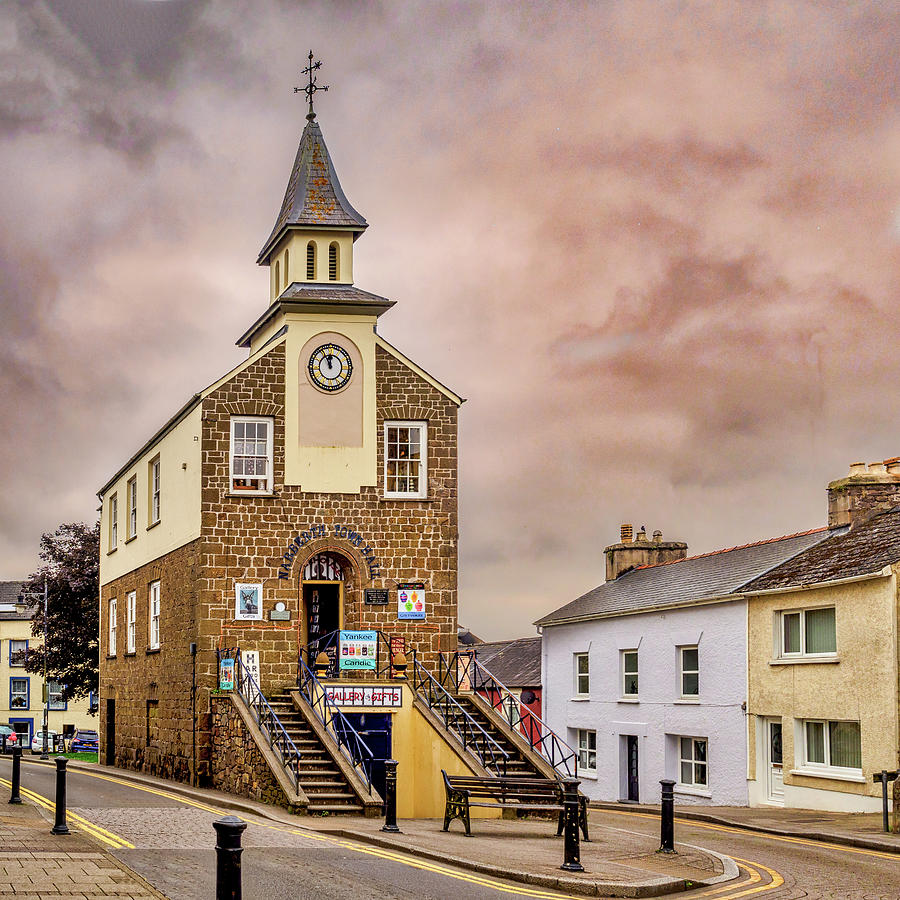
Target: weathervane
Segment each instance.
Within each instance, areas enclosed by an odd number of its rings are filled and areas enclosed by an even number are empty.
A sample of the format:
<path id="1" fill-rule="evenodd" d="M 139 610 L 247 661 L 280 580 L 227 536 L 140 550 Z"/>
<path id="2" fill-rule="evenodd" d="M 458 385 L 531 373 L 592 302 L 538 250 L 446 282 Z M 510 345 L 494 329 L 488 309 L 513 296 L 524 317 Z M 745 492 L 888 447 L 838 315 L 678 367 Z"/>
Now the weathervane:
<path id="1" fill-rule="evenodd" d="M 309 105 L 309 110 L 306 118 L 310 121 L 315 120 L 315 114 L 313 106 L 313 96 L 316 91 L 327 91 L 330 87 L 317 85 L 314 75 L 315 71 L 321 68 L 321 61 L 314 61 L 313 52 L 310 50 L 308 57 L 309 61 L 309 65 L 303 69 L 301 74 L 308 74 L 308 85 L 302 88 L 298 87 L 294 87 L 294 93 L 304 92 L 307 98 Z"/>

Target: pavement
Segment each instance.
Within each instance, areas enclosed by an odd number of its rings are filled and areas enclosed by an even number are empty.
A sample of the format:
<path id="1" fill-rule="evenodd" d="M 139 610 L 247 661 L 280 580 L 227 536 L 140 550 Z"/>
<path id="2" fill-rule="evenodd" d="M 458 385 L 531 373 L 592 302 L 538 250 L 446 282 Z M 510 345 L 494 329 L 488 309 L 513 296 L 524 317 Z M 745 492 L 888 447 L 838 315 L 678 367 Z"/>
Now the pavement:
<path id="1" fill-rule="evenodd" d="M 838 813 L 777 807 L 724 807 L 726 806 L 676 806 L 676 818 L 710 822 L 750 831 L 829 842 L 848 846 L 900 854 L 900 834 L 883 832 L 883 818 L 881 813 L 867 814 Z M 659 815 L 659 806 L 594 802 L 590 808 L 599 809 L 641 811 Z"/>

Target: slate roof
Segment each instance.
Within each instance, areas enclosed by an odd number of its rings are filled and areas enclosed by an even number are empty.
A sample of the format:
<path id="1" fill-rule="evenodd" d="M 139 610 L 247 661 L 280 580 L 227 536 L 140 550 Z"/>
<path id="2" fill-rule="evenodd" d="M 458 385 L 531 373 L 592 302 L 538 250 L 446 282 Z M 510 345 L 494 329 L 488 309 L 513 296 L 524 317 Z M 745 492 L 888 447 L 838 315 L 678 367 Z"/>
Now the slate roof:
<path id="1" fill-rule="evenodd" d="M 812 547 L 774 569 L 750 581 L 742 590 L 750 591 L 808 585 L 878 573 L 886 566 L 900 562 L 900 505 L 884 512 L 877 514 L 830 540 Z"/>
<path id="2" fill-rule="evenodd" d="M 727 595 L 736 591 L 750 580 L 766 573 L 810 547 L 825 541 L 836 533 L 823 528 L 686 558 L 682 560 L 637 568 L 599 586 L 537 621 L 536 625 L 553 625 L 576 619 L 598 617 L 678 605 Z"/>
<path id="3" fill-rule="evenodd" d="M 307 122 L 302 135 L 281 208 L 272 232 L 259 254 L 257 262 L 261 263 L 285 230 L 290 226 L 348 227 L 361 231 L 368 226 L 363 216 L 353 208 L 344 194 L 334 168 L 318 123 L 313 120 Z"/>
<path id="4" fill-rule="evenodd" d="M 541 638 L 536 636 L 508 641 L 496 642 L 485 642 L 474 646 L 476 659 L 507 687 L 541 687 Z"/>
<path id="5" fill-rule="evenodd" d="M 0 581 L 0 620 L 31 620 L 34 616 L 34 610 L 30 608 L 24 612 L 20 612 L 14 608 L 14 604 L 16 603 L 24 583 L 21 581 Z"/>

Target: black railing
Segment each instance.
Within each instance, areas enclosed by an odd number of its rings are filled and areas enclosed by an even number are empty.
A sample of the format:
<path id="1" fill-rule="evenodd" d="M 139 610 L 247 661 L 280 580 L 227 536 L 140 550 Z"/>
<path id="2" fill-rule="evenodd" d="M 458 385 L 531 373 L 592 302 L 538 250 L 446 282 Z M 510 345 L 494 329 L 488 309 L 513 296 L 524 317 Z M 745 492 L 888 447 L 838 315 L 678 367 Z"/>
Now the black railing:
<path id="1" fill-rule="evenodd" d="M 338 677 L 339 673 L 338 664 L 339 642 L 340 630 L 334 630 L 311 641 L 300 650 L 300 657 L 312 671 L 315 667 L 319 654 L 324 652 L 328 656 L 329 664 L 325 672 L 325 677 Z"/>
<path id="2" fill-rule="evenodd" d="M 336 741 L 342 753 L 363 776 L 370 794 L 372 790 L 373 753 L 342 711 L 329 697 L 325 688 L 300 655 L 298 685 L 301 694 L 310 705 L 315 715 Z"/>
<path id="3" fill-rule="evenodd" d="M 299 764 L 302 758 L 298 749 L 264 696 L 254 678 L 245 670 L 239 652 L 235 657 L 235 687 L 249 709 L 256 723 L 272 749 L 279 757 L 284 770 L 293 780 L 296 793 L 299 793 Z"/>
<path id="4" fill-rule="evenodd" d="M 339 662 L 340 644 L 340 630 L 336 630 L 323 635 L 300 648 L 300 657 L 313 672 L 318 672 L 316 664 L 319 654 L 323 652 L 328 656 L 329 663 L 321 677 L 332 678 L 342 677 Z M 394 668 L 394 658 L 401 653 L 401 649 L 393 647 L 391 643 L 391 636 L 381 631 L 376 631 L 376 652 L 374 669 L 354 669 L 342 673 L 368 677 L 391 678 L 396 674 Z"/>
<path id="5" fill-rule="evenodd" d="M 447 690 L 417 659 L 414 651 L 412 657 L 412 683 L 414 692 L 441 718 L 447 728 L 458 736 L 465 749 L 473 752 L 483 767 L 491 773 L 501 777 L 506 777 L 509 754 L 458 702 Z"/>
<path id="6" fill-rule="evenodd" d="M 549 763 L 560 778 L 577 776 L 578 753 L 530 709 L 477 659 L 477 652 L 458 651 L 447 656 L 441 654 L 438 661 L 438 680 L 448 691 L 471 690 L 480 695 L 500 714 L 513 730 L 518 731 L 528 742 L 530 747 Z"/>

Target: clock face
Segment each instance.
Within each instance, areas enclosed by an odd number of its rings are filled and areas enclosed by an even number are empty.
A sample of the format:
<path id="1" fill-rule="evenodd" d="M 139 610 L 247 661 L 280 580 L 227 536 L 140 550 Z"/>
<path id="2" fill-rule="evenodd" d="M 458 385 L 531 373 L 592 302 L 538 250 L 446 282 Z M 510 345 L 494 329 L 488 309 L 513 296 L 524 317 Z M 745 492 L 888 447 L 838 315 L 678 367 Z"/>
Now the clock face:
<path id="1" fill-rule="evenodd" d="M 328 343 L 319 347 L 311 354 L 308 365 L 308 370 L 313 383 L 319 388 L 325 391 L 337 391 L 349 383 L 352 373 L 352 362 L 349 355 L 345 349 L 334 343 Z"/>

